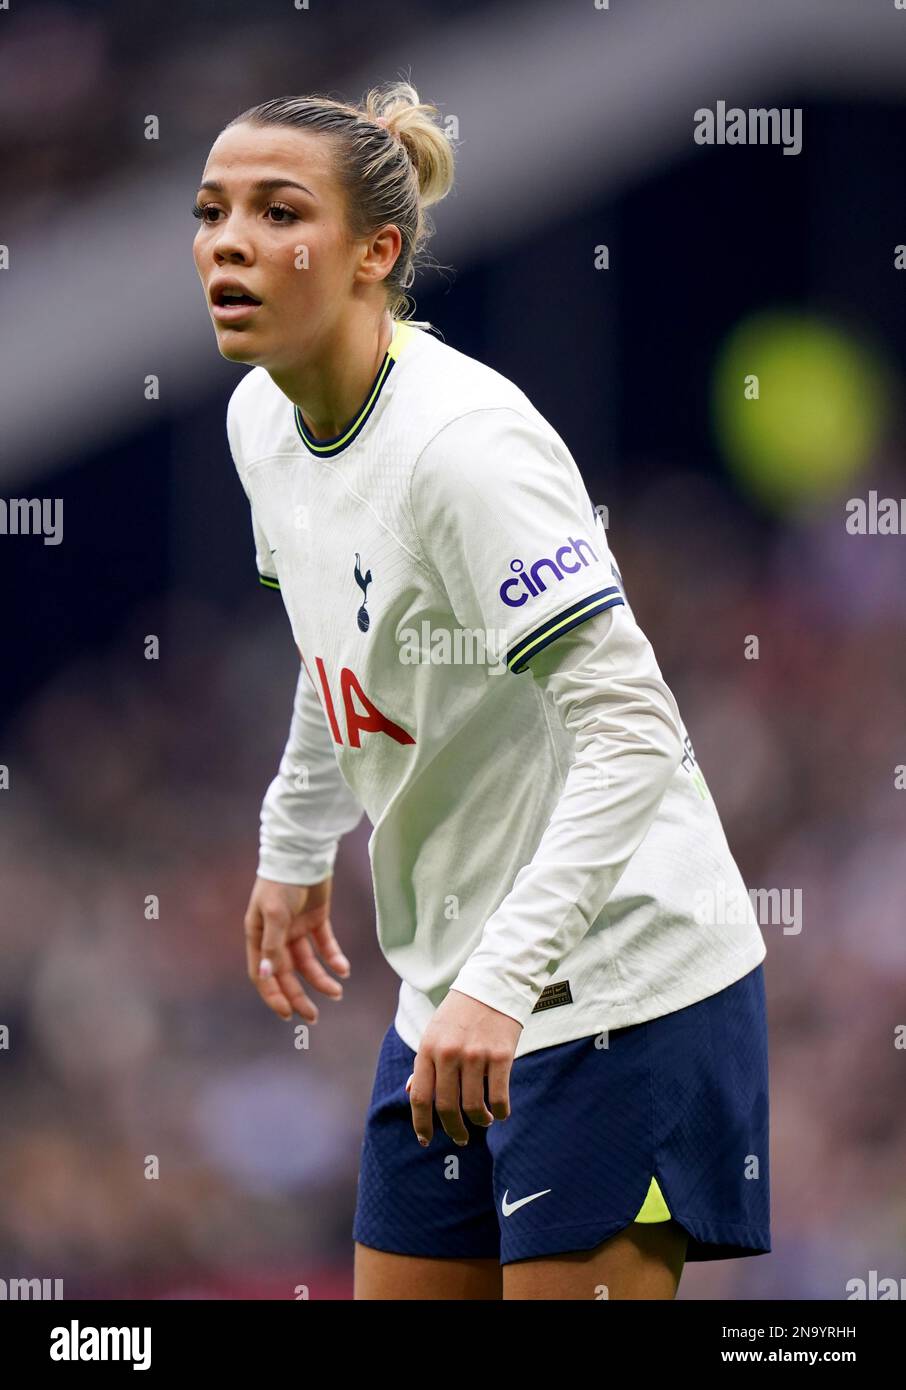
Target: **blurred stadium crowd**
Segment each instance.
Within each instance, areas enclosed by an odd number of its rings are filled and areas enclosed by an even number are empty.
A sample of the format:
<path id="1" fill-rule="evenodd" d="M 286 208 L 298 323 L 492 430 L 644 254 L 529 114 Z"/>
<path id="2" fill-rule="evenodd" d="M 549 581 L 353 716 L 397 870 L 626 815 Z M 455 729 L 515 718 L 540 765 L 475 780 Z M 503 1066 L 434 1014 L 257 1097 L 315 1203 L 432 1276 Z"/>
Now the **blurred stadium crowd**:
<path id="1" fill-rule="evenodd" d="M 16 220 L 35 223 L 91 193 L 128 168 L 135 157 L 134 133 L 149 112 L 167 112 L 166 145 L 188 147 L 207 140 L 228 114 L 237 114 L 237 53 L 246 90 L 261 85 L 273 94 L 297 91 L 301 73 L 322 68 L 325 87 L 342 92 L 347 74 L 358 73 L 398 26 L 410 45 L 431 34 L 438 15 L 430 4 L 388 0 L 378 9 L 356 5 L 353 23 L 341 7 L 321 7 L 313 24 L 300 15 L 297 43 L 287 43 L 287 16 L 284 4 L 251 7 L 243 0 L 192 0 L 163 6 L 156 0 L 134 0 L 126 7 L 104 0 L 34 0 L 26 6 L 12 8 L 0 46 L 0 163 L 5 175 L 0 193 L 0 212 L 15 210 Z M 457 17 L 480 9 L 480 0 L 457 0 Z"/>

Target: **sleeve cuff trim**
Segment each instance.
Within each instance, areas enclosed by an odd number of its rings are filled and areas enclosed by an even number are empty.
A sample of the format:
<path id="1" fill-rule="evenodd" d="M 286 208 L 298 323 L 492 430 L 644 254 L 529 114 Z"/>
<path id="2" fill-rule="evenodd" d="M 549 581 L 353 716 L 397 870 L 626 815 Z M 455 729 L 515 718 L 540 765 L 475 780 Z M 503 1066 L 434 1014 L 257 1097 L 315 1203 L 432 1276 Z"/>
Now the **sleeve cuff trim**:
<path id="1" fill-rule="evenodd" d="M 507 667 L 515 674 L 522 672 L 531 658 L 557 638 L 596 614 L 617 605 L 625 604 L 618 586 L 610 586 L 575 603 L 568 608 L 551 617 L 511 647 L 507 655 Z"/>

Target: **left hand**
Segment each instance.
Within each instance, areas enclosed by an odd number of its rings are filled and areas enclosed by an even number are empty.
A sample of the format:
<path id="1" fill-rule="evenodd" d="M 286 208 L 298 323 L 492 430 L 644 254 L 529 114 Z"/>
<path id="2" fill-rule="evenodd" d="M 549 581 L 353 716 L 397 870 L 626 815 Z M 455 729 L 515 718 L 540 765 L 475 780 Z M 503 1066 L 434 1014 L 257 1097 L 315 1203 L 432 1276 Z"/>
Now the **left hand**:
<path id="1" fill-rule="evenodd" d="M 459 1145 L 468 1144 L 468 1133 L 459 1105 L 472 1122 L 485 1128 L 496 1119 L 509 1117 L 509 1075 L 522 1026 L 517 1020 L 455 990 L 451 990 L 436 1011 L 424 1033 L 416 1056 L 415 1069 L 408 1085 L 414 1128 L 421 1144 L 427 1145 L 433 1137 L 432 1101 L 446 1133 Z M 488 1078 L 489 1111 L 484 1100 L 484 1078 Z"/>

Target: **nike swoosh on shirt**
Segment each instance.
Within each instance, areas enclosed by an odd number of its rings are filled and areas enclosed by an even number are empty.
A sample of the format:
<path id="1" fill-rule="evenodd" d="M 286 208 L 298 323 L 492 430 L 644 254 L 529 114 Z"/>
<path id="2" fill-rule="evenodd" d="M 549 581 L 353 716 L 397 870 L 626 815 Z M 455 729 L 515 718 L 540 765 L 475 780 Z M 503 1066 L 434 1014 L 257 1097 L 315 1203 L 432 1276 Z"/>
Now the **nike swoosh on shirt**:
<path id="1" fill-rule="evenodd" d="M 521 1207 L 534 1200 L 552 1191 L 552 1189 L 546 1189 L 517 1200 L 511 1203 L 507 1202 L 508 1194 L 508 1188 L 504 1194 L 502 1201 L 501 1209 L 504 1216 L 507 1217 Z"/>

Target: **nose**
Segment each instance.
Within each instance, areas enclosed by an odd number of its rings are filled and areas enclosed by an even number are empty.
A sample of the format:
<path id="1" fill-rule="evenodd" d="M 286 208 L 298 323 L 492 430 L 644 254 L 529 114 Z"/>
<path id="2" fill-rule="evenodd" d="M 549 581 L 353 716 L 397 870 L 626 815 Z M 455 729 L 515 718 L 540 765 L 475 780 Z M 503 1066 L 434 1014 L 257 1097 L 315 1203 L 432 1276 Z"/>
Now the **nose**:
<path id="1" fill-rule="evenodd" d="M 218 236 L 213 241 L 212 252 L 216 264 L 247 264 L 251 258 L 251 249 L 248 239 L 242 232 L 236 218 L 232 217 L 222 223 Z"/>
<path id="2" fill-rule="evenodd" d="M 247 264 L 249 259 L 248 252 L 234 241 L 215 246 L 213 252 L 215 263 L 220 264 Z"/>

